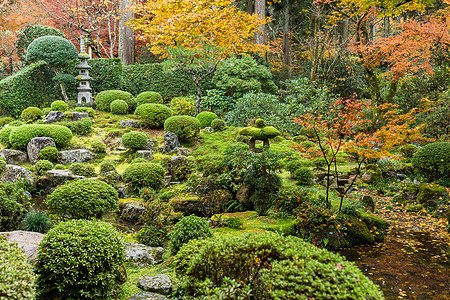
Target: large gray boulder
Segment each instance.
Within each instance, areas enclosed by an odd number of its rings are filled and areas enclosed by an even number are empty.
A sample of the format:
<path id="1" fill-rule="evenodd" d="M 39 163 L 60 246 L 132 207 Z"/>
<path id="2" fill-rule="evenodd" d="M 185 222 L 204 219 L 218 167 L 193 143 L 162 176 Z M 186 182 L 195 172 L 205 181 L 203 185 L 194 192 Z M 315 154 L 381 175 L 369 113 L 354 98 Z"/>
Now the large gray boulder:
<path id="1" fill-rule="evenodd" d="M 181 145 L 178 138 L 176 134 L 169 131 L 167 131 L 164 136 L 164 146 L 162 152 L 165 153 L 170 153 L 174 151 L 179 147 L 181 147 Z"/>
<path id="2" fill-rule="evenodd" d="M 24 163 L 28 162 L 27 161 L 27 154 L 24 152 L 17 150 L 7 149 L 4 149 L 0 150 L 0 156 L 4 158 L 6 160 L 7 164 L 16 165 Z"/>
<path id="3" fill-rule="evenodd" d="M 150 292 L 140 292 L 129 298 L 127 299 L 130 300 L 168 300 L 168 298 L 162 295 Z"/>
<path id="4" fill-rule="evenodd" d="M 152 247 L 132 242 L 125 242 L 125 260 L 131 262 L 137 266 L 141 267 L 146 266 L 151 266 L 162 262 L 162 256 L 164 249 L 161 247 Z"/>
<path id="5" fill-rule="evenodd" d="M 139 150 L 136 152 L 136 156 L 142 158 L 147 159 L 145 160 L 149 161 L 153 160 L 154 156 L 153 155 L 153 151 L 151 150 Z"/>
<path id="6" fill-rule="evenodd" d="M 72 112 L 72 120 L 74 121 L 78 121 L 84 118 L 89 118 L 89 114 L 85 112 Z"/>
<path id="7" fill-rule="evenodd" d="M 69 170 L 51 170 L 47 171 L 48 184 L 53 187 L 64 184 L 68 181 L 76 179 L 81 179 L 86 178 L 83 176 L 75 175 Z"/>
<path id="8" fill-rule="evenodd" d="M 58 155 L 58 159 L 59 163 L 64 164 L 74 163 L 79 162 L 86 162 L 93 159 L 95 156 L 95 154 L 85 149 L 76 149 L 74 150 L 60 151 Z"/>
<path id="9" fill-rule="evenodd" d="M 35 164 L 39 159 L 39 152 L 43 149 L 47 147 L 56 147 L 55 140 L 54 142 L 53 138 L 47 137 L 36 137 L 31 139 L 27 146 L 28 160 L 29 158 L 30 163 Z"/>
<path id="10" fill-rule="evenodd" d="M 140 216 L 145 212 L 146 208 L 139 204 L 130 202 L 125 204 L 121 214 L 121 219 L 125 222 L 134 224 L 139 222 L 140 220 Z"/>
<path id="11" fill-rule="evenodd" d="M 151 276 L 149 275 L 141 277 L 138 282 L 138 287 L 145 291 L 150 292 L 166 295 L 170 294 L 172 290 L 172 284 L 170 279 L 168 275 L 163 274 L 159 274 L 157 275 Z"/>
<path id="12" fill-rule="evenodd" d="M 119 122 L 120 126 L 125 127 L 138 128 L 140 127 L 137 121 L 135 120 L 123 120 Z"/>
<path id="13" fill-rule="evenodd" d="M 18 231 L 4 232 L 0 232 L 0 236 L 1 235 L 5 236 L 8 241 L 17 243 L 19 247 L 23 249 L 24 252 L 30 262 L 35 262 L 36 257 L 38 250 L 39 245 L 45 235 L 37 232 L 22 231 Z"/>
<path id="14" fill-rule="evenodd" d="M 50 124 L 56 122 L 62 121 L 64 118 L 64 112 L 58 111 L 50 111 L 47 115 L 43 121 L 44 124 Z"/>
<path id="15" fill-rule="evenodd" d="M 154 139 L 149 139 L 146 147 L 144 150 L 148 150 L 157 151 L 158 149 L 158 142 Z"/>
<path id="16" fill-rule="evenodd" d="M 17 183 L 20 180 L 26 180 L 29 185 L 34 187 L 36 182 L 35 183 L 35 178 L 32 172 L 20 166 L 12 165 L 6 165 L 3 171 L 0 176 L 0 181 L 4 183 L 9 182 Z"/>

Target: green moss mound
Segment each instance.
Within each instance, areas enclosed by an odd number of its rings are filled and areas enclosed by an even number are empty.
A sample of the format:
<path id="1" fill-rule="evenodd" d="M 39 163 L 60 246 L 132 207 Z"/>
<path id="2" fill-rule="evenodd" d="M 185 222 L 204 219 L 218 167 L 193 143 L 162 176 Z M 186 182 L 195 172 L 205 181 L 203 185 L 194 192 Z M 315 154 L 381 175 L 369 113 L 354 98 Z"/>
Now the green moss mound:
<path id="1" fill-rule="evenodd" d="M 54 111 L 60 111 L 64 112 L 68 110 L 68 106 L 65 102 L 61 100 L 58 100 L 51 103 L 51 110 Z"/>
<path id="2" fill-rule="evenodd" d="M 161 104 L 147 103 L 148 104 L 143 104 L 137 107 L 134 113 L 140 117 L 140 123 L 142 127 L 151 128 L 161 128 L 166 120 L 173 115 L 172 110 L 166 106 Z"/>
<path id="3" fill-rule="evenodd" d="M 46 147 L 40 150 L 39 155 L 39 159 L 46 160 L 47 160 L 51 162 L 56 162 L 58 157 L 58 151 L 56 147 L 54 147 L 48 146 L 50 147 Z"/>
<path id="4" fill-rule="evenodd" d="M 183 115 L 181 116 L 174 116 L 167 119 L 164 124 L 164 129 L 166 132 L 169 131 L 176 134 L 180 141 L 186 141 L 197 136 L 200 131 L 201 126 L 199 120 L 194 117 Z"/>
<path id="5" fill-rule="evenodd" d="M 145 149 L 148 143 L 148 138 L 146 134 L 142 132 L 136 131 L 132 131 L 134 132 L 129 132 L 123 135 L 122 138 L 122 142 L 123 146 L 132 150 L 138 150 Z"/>
<path id="6" fill-rule="evenodd" d="M 111 186 L 102 181 L 94 179 L 81 179 L 66 184 L 55 189 L 45 200 L 45 202 L 48 206 L 50 213 L 55 214 L 61 218 L 66 219 L 83 219 L 100 218 L 105 214 L 118 208 L 118 192 Z"/>
<path id="7" fill-rule="evenodd" d="M 33 272 L 33 268 L 27 261 L 24 253 L 17 245 L 10 243 L 0 234 L 0 274 L 1 282 L 0 297 L 1 299 L 16 300 L 30 300 L 35 299 L 35 285 L 34 287 L 35 276 Z"/>
<path id="8" fill-rule="evenodd" d="M 134 110 L 136 106 L 136 102 L 132 94 L 124 91 L 116 90 L 107 90 L 100 92 L 95 98 L 95 102 L 98 110 L 109 112 L 111 103 L 115 100 L 121 100 L 125 101 L 128 105 L 129 112 Z"/>
<path id="9" fill-rule="evenodd" d="M 419 149 L 413 156 L 412 161 L 413 166 L 417 172 L 421 175 L 425 177 L 429 180 L 433 180 L 443 178 L 450 178 L 450 142 L 440 142 L 436 143 L 429 144 Z"/>
<path id="10" fill-rule="evenodd" d="M 200 121 L 201 128 L 210 127 L 213 120 L 218 119 L 218 116 L 214 113 L 205 111 L 200 113 L 195 117 Z"/>
<path id="11" fill-rule="evenodd" d="M 161 95 L 157 92 L 150 91 L 146 91 L 139 94 L 136 98 L 137 107 L 143 104 L 148 103 L 163 104 L 163 100 Z"/>
<path id="12" fill-rule="evenodd" d="M 113 100 L 110 105 L 110 109 L 111 113 L 115 114 L 120 115 L 126 114 L 128 111 L 128 104 L 123 100 Z"/>
<path id="13" fill-rule="evenodd" d="M 246 127 L 239 132 L 240 135 L 248 136 L 252 137 L 256 139 L 269 139 L 274 138 L 277 136 L 281 135 L 281 132 L 274 127 L 272 126 L 266 126 L 262 128 L 254 127 Z"/>
<path id="14" fill-rule="evenodd" d="M 123 241 L 116 230 L 111 224 L 99 221 L 79 220 L 72 220 L 59 224 L 50 230 L 41 242 L 36 262 L 36 270 L 39 299 L 113 299 L 113 293 L 117 285 L 121 283 L 120 270 L 124 261 L 124 248 Z"/>
<path id="15" fill-rule="evenodd" d="M 293 237 L 284 237 L 276 234 L 266 233 L 251 233 L 237 236 L 222 236 L 201 241 L 193 241 L 183 246 L 175 257 L 176 271 L 183 280 L 186 294 L 200 296 L 208 294 L 208 290 L 218 294 L 227 291 L 234 282 L 240 284 L 234 286 L 234 294 L 244 293 L 250 289 L 252 294 L 256 299 L 383 299 L 383 296 L 376 285 L 363 275 L 361 271 L 351 262 L 346 261 L 340 256 L 323 249 L 318 248 L 300 239 Z"/>
<path id="16" fill-rule="evenodd" d="M 52 169 L 54 165 L 53 164 L 51 161 L 47 160 L 40 160 L 36 162 L 35 167 L 36 173 L 41 176 L 46 174 L 47 171 Z"/>
<path id="17" fill-rule="evenodd" d="M 23 111 L 21 115 L 21 119 L 26 122 L 31 122 L 40 119 L 42 116 L 42 110 L 36 107 L 29 107 L 24 110 Z"/>
<path id="18" fill-rule="evenodd" d="M 72 133 L 70 129 L 64 126 L 58 125 L 32 124 L 29 125 L 23 125 L 18 127 L 14 127 L 11 131 L 9 137 L 9 144 L 14 148 L 20 150 L 25 151 L 28 144 L 32 138 L 37 137 L 49 137 L 53 138 L 58 148 L 65 148 L 69 144 L 72 137 Z"/>
<path id="19" fill-rule="evenodd" d="M 19 227 L 22 219 L 31 208 L 32 204 L 29 198 L 25 193 L 25 190 L 15 184 L 11 183 L 0 183 L 0 231 L 8 231 L 17 230 Z"/>
<path id="20" fill-rule="evenodd" d="M 163 187 L 165 172 L 164 168 L 161 165 L 152 163 L 137 163 L 129 165 L 124 171 L 123 174 L 123 180 L 127 183 L 129 183 L 132 191 L 137 191 L 143 187 L 150 187 L 155 190 L 159 190 Z"/>
<path id="21" fill-rule="evenodd" d="M 9 122 L 8 127 L 4 128 L 0 131 L 0 143 L 6 148 L 10 148 L 11 146 L 9 139 L 11 131 L 16 127 L 23 125 L 24 123 L 20 121 L 14 121 L 10 123 Z"/>
<path id="22" fill-rule="evenodd" d="M 95 177 L 96 175 L 95 169 L 94 168 L 92 164 L 84 163 L 72 163 L 69 168 L 69 169 L 73 174 L 86 177 Z"/>
<path id="23" fill-rule="evenodd" d="M 217 131 L 221 131 L 225 130 L 226 126 L 226 122 L 224 120 L 220 119 L 215 119 L 211 122 L 211 126 L 217 133 Z"/>

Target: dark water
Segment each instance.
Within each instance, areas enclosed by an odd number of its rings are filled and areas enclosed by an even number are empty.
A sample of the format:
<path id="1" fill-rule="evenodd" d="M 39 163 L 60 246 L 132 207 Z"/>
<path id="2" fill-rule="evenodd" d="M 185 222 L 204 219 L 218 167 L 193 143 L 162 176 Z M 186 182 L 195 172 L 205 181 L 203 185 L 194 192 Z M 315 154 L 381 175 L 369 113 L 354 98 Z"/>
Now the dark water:
<path id="1" fill-rule="evenodd" d="M 450 299 L 450 246 L 447 242 L 433 238 L 428 231 L 405 231 L 394 227 L 388 234 L 383 244 L 358 246 L 340 251 L 347 259 L 356 263 L 367 277 L 379 285 L 384 293 L 386 299 Z"/>

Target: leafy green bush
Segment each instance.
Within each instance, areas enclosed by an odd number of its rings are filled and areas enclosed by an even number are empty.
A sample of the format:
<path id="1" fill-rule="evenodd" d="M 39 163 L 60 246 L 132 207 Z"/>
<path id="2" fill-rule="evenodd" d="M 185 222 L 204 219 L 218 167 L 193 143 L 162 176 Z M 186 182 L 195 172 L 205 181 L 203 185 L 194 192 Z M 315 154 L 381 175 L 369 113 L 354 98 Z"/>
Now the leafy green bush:
<path id="1" fill-rule="evenodd" d="M 226 126 L 226 122 L 224 120 L 220 119 L 215 119 L 211 122 L 211 126 L 217 133 L 217 131 L 221 131 L 225 130 Z"/>
<path id="2" fill-rule="evenodd" d="M 147 103 L 148 104 L 143 104 L 137 107 L 134 113 L 140 117 L 140 123 L 142 127 L 151 128 L 160 128 L 164 125 L 165 120 L 172 116 L 173 114 L 172 110 L 166 106 L 161 104 Z"/>
<path id="3" fill-rule="evenodd" d="M 134 151 L 137 150 L 145 149 L 148 143 L 148 139 L 147 135 L 143 132 L 136 131 L 132 131 L 132 132 L 125 133 L 122 137 L 122 142 L 123 146 L 130 149 Z"/>
<path id="4" fill-rule="evenodd" d="M 90 143 L 90 148 L 94 153 L 103 154 L 101 153 L 106 153 L 106 144 L 99 140 L 95 140 Z"/>
<path id="5" fill-rule="evenodd" d="M 55 189 L 44 201 L 48 206 L 50 213 L 55 214 L 62 218 L 77 219 L 101 218 L 105 214 L 118 208 L 118 195 L 116 190 L 109 185 L 101 181 L 94 179 L 80 179 L 66 184 Z"/>
<path id="6" fill-rule="evenodd" d="M 172 254 L 176 254 L 184 244 L 194 239 L 205 238 L 213 237 L 209 224 L 206 219 L 192 215 L 187 217 L 183 217 L 173 228 L 169 235 L 170 246 Z"/>
<path id="7" fill-rule="evenodd" d="M 408 158 L 412 158 L 417 151 L 418 151 L 418 147 L 412 144 L 406 144 L 408 145 L 403 145 L 399 147 L 399 151 L 402 153 L 403 157 Z"/>
<path id="8" fill-rule="evenodd" d="M 42 112 L 39 108 L 35 107 L 29 107 L 24 110 L 23 111 L 21 115 L 21 119 L 26 122 L 29 122 L 37 120 L 41 118 L 42 116 Z"/>
<path id="9" fill-rule="evenodd" d="M 46 61 L 51 67 L 56 68 L 62 68 L 68 65 L 70 61 L 76 59 L 78 55 L 78 51 L 72 43 L 63 37 L 47 35 L 34 39 L 29 45 L 27 49 L 26 56 L 26 61 L 31 62 Z"/>
<path id="10" fill-rule="evenodd" d="M 226 114 L 225 113 L 233 109 L 236 101 L 232 96 L 226 96 L 224 91 L 215 89 L 205 91 L 207 95 L 202 98 L 201 105 L 202 109 L 213 111 L 213 112 L 222 117 Z"/>
<path id="11" fill-rule="evenodd" d="M 218 117 L 215 113 L 211 112 L 208 112 L 204 111 L 197 115 L 196 117 L 200 122 L 201 128 L 210 127 L 212 121 L 218 118 Z"/>
<path id="12" fill-rule="evenodd" d="M 51 162 L 56 162 L 58 158 L 58 152 L 57 148 L 49 146 L 50 147 L 46 147 L 40 150 L 39 155 L 39 159 L 46 160 L 47 160 Z"/>
<path id="13" fill-rule="evenodd" d="M 45 234 L 52 226 L 52 223 L 49 216 L 44 212 L 42 211 L 38 211 L 32 210 L 26 214 L 22 222 L 22 228 L 27 231 L 37 232 Z"/>
<path id="14" fill-rule="evenodd" d="M 8 124 L 13 121 L 14 121 L 14 118 L 6 116 L 4 117 L 0 117 L 0 127 L 2 127 L 7 124 Z"/>
<path id="15" fill-rule="evenodd" d="M 116 169 L 113 162 L 110 160 L 105 160 L 100 163 L 100 174 L 103 174 L 109 172 L 115 172 L 116 170 Z"/>
<path id="16" fill-rule="evenodd" d="M 96 175 L 95 169 L 94 168 L 92 164 L 77 162 L 79 163 L 72 163 L 69 168 L 69 169 L 73 174 L 81 176 L 90 177 L 95 177 Z"/>
<path id="17" fill-rule="evenodd" d="M 68 106 L 65 102 L 61 100 L 56 100 L 58 101 L 53 101 L 51 104 L 51 110 L 54 111 L 59 111 L 64 112 L 68 110 Z"/>
<path id="18" fill-rule="evenodd" d="M 39 175 L 45 175 L 47 171 L 52 169 L 54 165 L 53 164 L 53 163 L 47 160 L 40 160 L 36 162 L 35 167 L 36 173 Z"/>
<path id="19" fill-rule="evenodd" d="M 89 73 L 92 78 L 91 85 L 94 94 L 97 94 L 102 91 L 109 90 L 113 90 L 121 86 L 122 80 L 122 63 L 120 58 L 101 58 L 97 59 L 90 59 L 88 64 L 92 67 Z"/>
<path id="20" fill-rule="evenodd" d="M 313 175 L 312 171 L 309 168 L 303 167 L 300 168 L 294 171 L 293 178 L 296 179 L 298 184 L 303 185 L 309 185 L 312 183 Z"/>
<path id="21" fill-rule="evenodd" d="M 161 165 L 152 163 L 145 162 L 147 163 L 138 163 L 129 165 L 123 172 L 123 180 L 127 183 L 129 183 L 132 191 L 137 191 L 143 187 L 150 187 L 155 190 L 159 190 L 163 186 L 165 173 L 165 169 Z"/>
<path id="22" fill-rule="evenodd" d="M 384 299 L 377 286 L 366 277 L 362 273 L 353 263 L 345 260 L 339 255 L 316 247 L 309 243 L 294 237 L 285 237 L 271 233 L 250 233 L 243 235 L 228 235 L 186 244 L 175 257 L 175 268 L 178 274 L 183 279 L 185 294 L 199 296 L 206 295 L 210 291 L 227 293 L 223 285 L 226 281 L 234 280 L 240 283 L 236 288 L 242 291 L 250 289 L 252 296 L 257 299 Z"/>
<path id="23" fill-rule="evenodd" d="M 450 142 L 439 142 L 429 144 L 419 149 L 413 156 L 412 161 L 413 166 L 418 173 L 430 180 L 438 179 L 443 178 L 450 178 Z"/>
<path id="24" fill-rule="evenodd" d="M 187 97 L 176 97 L 171 100 L 170 105 L 169 105 L 175 115 L 187 115 L 192 116 L 194 115 L 196 111 L 196 107 L 194 99 Z"/>
<path id="25" fill-rule="evenodd" d="M 12 147 L 19 150 L 25 151 L 28 144 L 32 138 L 37 137 L 51 137 L 55 142 L 57 147 L 62 148 L 66 147 L 70 142 L 72 138 L 72 133 L 70 129 L 64 126 L 58 125 L 32 124 L 28 125 L 23 125 L 18 127 L 14 127 L 11 131 L 9 137 L 9 142 Z"/>
<path id="26" fill-rule="evenodd" d="M 177 135 L 180 141 L 186 141 L 197 136 L 200 131 L 200 122 L 195 117 L 184 115 L 179 116 L 173 116 L 167 119 L 164 123 L 164 128 L 165 132 L 169 131 Z"/>
<path id="27" fill-rule="evenodd" d="M 64 170 L 65 169 L 65 165 L 61 164 L 55 164 L 54 167 L 55 170 Z"/>
<path id="28" fill-rule="evenodd" d="M 68 128 L 72 131 L 73 134 L 80 135 L 85 135 L 89 134 L 92 130 L 92 120 L 89 118 L 84 118 L 79 121 L 55 122 L 54 125 L 60 125 L 64 126 Z"/>
<path id="29" fill-rule="evenodd" d="M 0 235 L 0 263 L 1 285 L 1 299 L 16 300 L 31 300 L 35 299 L 35 277 L 32 265 L 27 262 L 27 259 L 22 249 L 15 244 L 8 242 L 4 236 Z"/>
<path id="30" fill-rule="evenodd" d="M 10 231 L 18 229 L 18 228 L 23 217 L 31 208 L 32 204 L 29 198 L 25 193 L 25 190 L 16 184 L 10 183 L 0 183 L 0 231 Z"/>
<path id="31" fill-rule="evenodd" d="M 111 113 L 120 115 L 125 114 L 127 113 L 128 109 L 128 104 L 123 100 L 113 100 L 110 105 L 110 109 Z"/>
<path id="32" fill-rule="evenodd" d="M 95 98 L 95 102 L 98 110 L 105 111 L 109 112 L 111 103 L 115 100 L 121 100 L 125 101 L 128 105 L 128 107 L 129 111 L 133 111 L 136 106 L 135 100 L 131 94 L 127 92 L 118 90 L 108 90 L 100 92 Z"/>
<path id="33" fill-rule="evenodd" d="M 56 298 L 73 299 L 113 299 L 112 295 L 117 284 L 122 283 L 119 276 L 124 260 L 124 248 L 123 241 L 113 225 L 105 222 L 84 220 L 71 220 L 59 224 L 50 230 L 41 242 L 36 261 L 36 270 L 39 299 L 52 299 Z"/>
<path id="34" fill-rule="evenodd" d="M 4 169 L 7 164 L 7 163 L 4 157 L 0 157 L 0 173 L 2 173 Z"/>
<path id="35" fill-rule="evenodd" d="M 130 163 L 131 164 L 141 163 L 145 163 L 148 162 L 145 158 L 141 157 L 137 157 L 137 158 L 132 159 Z"/>
<path id="36" fill-rule="evenodd" d="M 89 117 L 93 118 L 95 113 L 95 110 L 93 108 L 89 107 L 76 107 L 75 110 L 77 112 L 84 112 L 88 113 Z"/>
<path id="37" fill-rule="evenodd" d="M 163 101 L 161 95 L 157 92 L 150 91 L 146 91 L 139 94 L 136 98 L 137 107 L 143 104 L 148 103 L 163 104 Z"/>
<path id="38" fill-rule="evenodd" d="M 25 60 L 25 52 L 30 43 L 35 39 L 39 37 L 50 35 L 63 37 L 64 39 L 65 35 L 58 29 L 53 27 L 37 24 L 33 25 L 25 26 L 25 29 L 18 34 L 16 43 L 17 47 L 17 55 L 22 61 Z"/>

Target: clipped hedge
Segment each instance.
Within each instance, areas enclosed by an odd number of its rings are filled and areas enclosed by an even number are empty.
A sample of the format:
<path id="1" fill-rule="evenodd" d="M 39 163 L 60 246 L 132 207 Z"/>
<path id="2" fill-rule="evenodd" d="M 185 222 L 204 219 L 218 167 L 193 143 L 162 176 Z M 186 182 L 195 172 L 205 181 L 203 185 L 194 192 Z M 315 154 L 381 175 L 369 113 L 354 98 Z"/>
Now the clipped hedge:
<path id="1" fill-rule="evenodd" d="M 56 162 L 58 158 L 58 152 L 57 148 L 50 146 L 49 146 L 40 150 L 39 155 L 39 159 L 47 160 L 51 162 Z"/>
<path id="2" fill-rule="evenodd" d="M 120 275 L 124 260 L 124 248 L 123 241 L 115 228 L 111 224 L 99 221 L 79 220 L 72 220 L 58 224 L 49 231 L 40 244 L 36 261 L 36 268 L 38 291 L 38 299 L 113 299 L 113 293 L 118 284 L 122 283 L 123 279 Z"/>
<path id="3" fill-rule="evenodd" d="M 166 120 L 173 115 L 172 110 L 166 106 L 161 104 L 147 103 L 148 104 L 143 104 L 137 107 L 134 113 L 140 117 L 140 123 L 142 127 L 151 128 L 161 128 Z"/>
<path id="4" fill-rule="evenodd" d="M 45 199 L 45 202 L 48 206 L 50 213 L 55 214 L 64 219 L 83 219 L 100 218 L 105 214 L 118 208 L 118 192 L 111 186 L 102 181 L 94 179 L 81 179 L 79 180 L 73 181 L 57 188 Z"/>
<path id="5" fill-rule="evenodd" d="M 148 91 L 140 93 L 137 97 L 136 95 L 136 100 L 137 106 L 147 103 L 150 103 L 163 104 L 162 96 L 157 92 L 149 91 Z"/>
<path id="6" fill-rule="evenodd" d="M 80 135 L 85 135 L 89 134 L 92 130 L 92 120 L 89 118 L 84 118 L 78 121 L 70 121 L 56 122 L 52 124 L 55 125 L 59 125 L 64 126 L 70 129 L 73 134 Z"/>
<path id="7" fill-rule="evenodd" d="M 35 169 L 37 174 L 43 176 L 41 175 L 45 175 L 47 171 L 52 169 L 54 165 L 53 165 L 52 161 L 40 159 L 42 160 L 37 161 L 35 165 Z"/>
<path id="8" fill-rule="evenodd" d="M 122 80 L 122 64 L 120 58 L 103 58 L 99 59 L 89 59 L 88 64 L 92 67 L 88 74 L 93 78 L 90 84 L 95 95 L 102 91 L 108 90 L 112 90 L 116 89 L 121 86 Z"/>
<path id="9" fill-rule="evenodd" d="M 10 243 L 0 234 L 0 279 L 1 284 L 0 293 L 0 299 L 17 300 L 31 300 L 35 299 L 35 276 L 33 272 L 33 267 L 28 263 L 25 255 L 22 249 L 15 244 Z"/>
<path id="10" fill-rule="evenodd" d="M 95 177 L 96 175 L 95 169 L 94 168 L 92 164 L 78 162 L 76 163 L 72 163 L 69 168 L 69 169 L 73 174 L 86 177 Z"/>
<path id="11" fill-rule="evenodd" d="M 133 131 L 131 132 L 125 133 L 122 137 L 122 145 L 127 148 L 134 150 L 140 150 L 145 149 L 148 143 L 148 138 L 146 134 L 142 132 L 137 131 Z"/>
<path id="12" fill-rule="evenodd" d="M 222 131 L 226 129 L 226 122 L 224 120 L 220 119 L 215 119 L 211 121 L 211 126 L 216 132 L 218 131 Z"/>
<path id="13" fill-rule="evenodd" d="M 7 125 L 9 126 L 4 128 L 0 131 L 0 143 L 6 148 L 10 148 L 11 146 L 10 142 L 9 141 L 9 137 L 12 130 L 16 127 L 23 125 L 24 123 L 20 121 L 14 121 Z"/>
<path id="14" fill-rule="evenodd" d="M 64 126 L 58 125 L 32 124 L 28 125 L 23 125 L 18 127 L 14 127 L 11 131 L 9 137 L 9 142 L 12 147 L 19 150 L 25 151 L 28 144 L 32 138 L 37 137 L 49 137 L 53 138 L 57 146 L 58 147 L 63 148 L 67 146 L 72 138 L 72 133 L 70 129 Z"/>
<path id="15" fill-rule="evenodd" d="M 207 238 L 213 237 L 213 235 L 208 222 L 205 218 L 203 218 L 193 215 L 184 217 L 177 223 L 175 225 L 172 230 L 169 234 L 170 246 L 172 254 L 176 254 L 184 244 L 194 239 Z"/>
<path id="16" fill-rule="evenodd" d="M 95 102 L 98 110 L 109 112 L 111 103 L 115 100 L 123 100 L 127 103 L 129 107 L 128 109 L 131 111 L 136 107 L 136 104 L 132 94 L 128 92 L 123 91 L 119 90 L 108 90 L 100 92 L 95 98 Z"/>
<path id="17" fill-rule="evenodd" d="M 130 185 L 131 190 L 136 191 L 143 187 L 150 187 L 155 190 L 158 190 L 162 188 L 164 183 L 165 170 L 160 164 L 156 164 L 147 162 L 145 163 L 137 163 L 129 165 L 123 172 L 123 180 Z"/>
<path id="18" fill-rule="evenodd" d="M 164 129 L 166 132 L 169 131 L 176 134 L 180 141 L 184 141 L 188 140 L 197 136 L 200 131 L 201 126 L 199 121 L 196 117 L 181 115 L 183 116 L 173 116 L 167 119 L 164 123 Z"/>
<path id="19" fill-rule="evenodd" d="M 426 178 L 430 180 L 438 179 L 443 178 L 450 178 L 450 142 L 440 142 L 429 144 L 419 149 L 413 156 L 412 161 L 413 166 L 417 172 Z"/>

